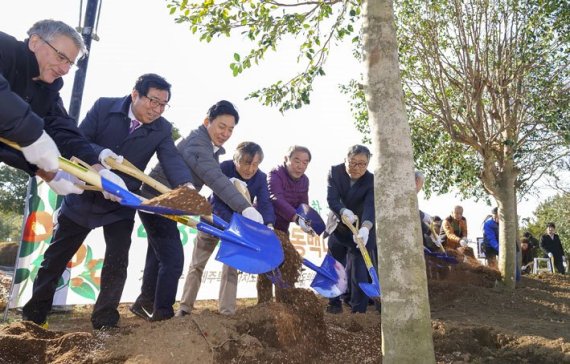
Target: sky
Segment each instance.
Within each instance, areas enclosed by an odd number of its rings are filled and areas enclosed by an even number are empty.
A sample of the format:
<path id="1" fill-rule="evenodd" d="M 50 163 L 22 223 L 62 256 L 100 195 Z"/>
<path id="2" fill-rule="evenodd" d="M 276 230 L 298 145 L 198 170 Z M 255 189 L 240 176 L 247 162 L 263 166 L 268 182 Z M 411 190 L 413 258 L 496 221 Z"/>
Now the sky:
<path id="1" fill-rule="evenodd" d="M 230 159 L 237 144 L 247 140 L 261 144 L 266 157 L 260 167 L 265 173 L 283 161 L 284 155 L 289 146 L 296 144 L 308 147 L 314 156 L 307 171 L 310 182 L 309 200 L 317 200 L 326 208 L 326 180 L 329 167 L 343 162 L 348 147 L 362 141 L 354 126 L 347 97 L 339 92 L 339 85 L 359 76 L 363 67 L 352 57 L 350 49 L 345 44 L 335 47 L 325 68 L 327 76 L 319 78 L 315 83 L 310 105 L 282 114 L 275 108 L 265 107 L 255 100 L 244 100 L 248 93 L 279 79 L 286 79 L 296 68 L 296 50 L 289 44 L 268 55 L 262 65 L 248 70 L 234 78 L 228 64 L 232 62 L 234 52 L 246 53 L 248 42 L 240 37 L 214 39 L 209 43 L 202 43 L 191 32 L 187 24 L 175 24 L 164 0 L 116 0 L 102 2 L 97 34 L 100 40 L 92 43 L 79 122 L 99 97 L 121 97 L 129 94 L 137 77 L 145 73 L 156 73 L 166 78 L 172 85 L 171 108 L 162 115 L 175 125 L 184 136 L 201 124 L 208 108 L 219 100 L 225 99 L 234 102 L 240 114 L 240 121 L 229 141 L 224 145 L 228 154 L 220 159 Z M 4 6 L 0 14 L 0 30 L 22 40 L 27 38 L 26 32 L 35 21 L 49 18 L 63 21 L 74 27 L 79 26 L 80 0 L 29 0 L 20 5 Z M 481 234 L 481 223 L 492 208 L 484 203 L 461 199 L 453 194 L 433 196 L 427 201 L 421 191 L 419 195 L 419 207 L 431 215 L 448 216 L 455 204 L 461 204 L 468 222 L 469 238 L 474 239 Z M 539 201 L 535 196 L 518 204 L 520 218 L 531 217 Z M 64 76 L 65 86 L 61 93 L 65 104 L 69 105 L 74 74 Z M 552 190 L 541 190 L 541 198 L 554 194 Z"/>

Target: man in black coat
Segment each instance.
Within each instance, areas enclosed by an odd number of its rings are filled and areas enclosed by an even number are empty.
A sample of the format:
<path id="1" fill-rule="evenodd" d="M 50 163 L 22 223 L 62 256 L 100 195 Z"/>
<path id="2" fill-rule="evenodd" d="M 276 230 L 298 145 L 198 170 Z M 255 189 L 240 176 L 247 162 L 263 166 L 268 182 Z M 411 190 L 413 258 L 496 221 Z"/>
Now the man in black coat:
<path id="1" fill-rule="evenodd" d="M 551 222 L 547 224 L 547 229 L 546 234 L 542 235 L 540 242 L 540 246 L 548 255 L 552 254 L 554 261 L 554 265 L 557 272 L 561 274 L 565 274 L 565 268 L 563 264 L 563 259 L 564 253 L 563 249 L 559 235 L 555 233 L 555 224 Z"/>
<path id="2" fill-rule="evenodd" d="M 82 36 L 64 22 L 49 20 L 42 20 L 34 24 L 28 31 L 29 38 L 21 42 L 6 33 L 0 32 L 0 136 L 20 144 L 23 148 L 20 153 L 0 142 L 0 161 L 24 171 L 30 175 L 38 175 L 47 181 L 55 192 L 63 195 L 83 192 L 74 185 L 75 180 L 62 170 L 57 172 L 59 152 L 67 158 L 76 156 L 99 170 L 105 170 L 98 162 L 98 157 L 77 127 L 76 121 L 69 117 L 63 105 L 59 92 L 63 85 L 62 77 L 68 73 L 79 55 L 86 52 Z M 117 176 L 109 172 L 106 176 L 119 185 L 124 185 Z"/>

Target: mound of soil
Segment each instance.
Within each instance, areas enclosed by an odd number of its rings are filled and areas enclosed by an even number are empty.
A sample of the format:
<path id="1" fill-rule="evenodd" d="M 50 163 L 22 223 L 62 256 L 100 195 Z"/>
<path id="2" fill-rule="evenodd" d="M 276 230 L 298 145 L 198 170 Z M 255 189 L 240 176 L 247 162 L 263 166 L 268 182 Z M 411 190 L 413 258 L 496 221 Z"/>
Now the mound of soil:
<path id="1" fill-rule="evenodd" d="M 89 319 L 91 307 L 76 307 L 72 314 L 51 315 L 49 332 L 33 324 L 16 321 L 4 326 L 0 332 L 0 363 L 38 362 L 73 363 L 309 363 L 317 362 L 381 363 L 381 316 L 370 306 L 367 314 L 351 314 L 348 306 L 338 315 L 323 313 L 328 300 L 315 296 L 310 290 L 288 289 L 280 302 L 271 302 L 255 305 L 255 299 L 239 300 L 238 311 L 233 317 L 217 313 L 217 301 L 200 301 L 194 314 L 161 322 L 150 323 L 133 316 L 128 310 L 128 305 L 121 306 L 121 328 L 102 332 L 91 331 Z M 446 277 L 429 280 L 430 303 L 437 363 L 570 363 L 570 277 L 556 274 L 524 276 L 515 290 L 504 290 L 495 284 L 498 272 L 475 265 L 467 259 L 451 267 L 437 267 Z"/>

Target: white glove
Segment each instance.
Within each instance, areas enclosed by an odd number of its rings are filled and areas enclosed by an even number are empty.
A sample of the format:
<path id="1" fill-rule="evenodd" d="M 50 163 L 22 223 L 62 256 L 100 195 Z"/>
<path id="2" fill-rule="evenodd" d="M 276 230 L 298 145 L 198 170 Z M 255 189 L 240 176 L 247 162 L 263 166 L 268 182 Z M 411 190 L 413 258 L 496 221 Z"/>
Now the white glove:
<path id="1" fill-rule="evenodd" d="M 64 196 L 70 194 L 82 194 L 84 190 L 77 186 L 85 183 L 74 176 L 62 170 L 58 170 L 55 176 L 52 180 L 47 183 L 50 187 L 56 194 Z"/>
<path id="2" fill-rule="evenodd" d="M 246 182 L 235 177 L 233 177 L 229 179 L 232 184 L 236 185 L 236 183 L 239 183 L 243 188 L 247 190 L 247 184 Z"/>
<path id="3" fill-rule="evenodd" d="M 355 243 L 357 242 L 357 238 L 360 238 L 362 241 L 364 245 L 366 245 L 368 241 L 369 233 L 369 229 L 365 227 L 361 227 L 358 232 L 357 236 L 355 237 L 353 237 L 353 239 Z"/>
<path id="4" fill-rule="evenodd" d="M 118 163 L 122 163 L 123 161 L 123 156 L 118 155 L 113 152 L 112 150 L 108 149 L 103 149 L 100 153 L 98 158 L 101 163 L 105 168 L 110 169 L 111 169 L 111 166 L 107 164 L 105 160 L 109 157 L 113 158 Z"/>
<path id="5" fill-rule="evenodd" d="M 99 175 L 104 178 L 124 189 L 127 190 L 127 188 L 124 182 L 119 176 L 107 169 L 102 169 L 99 171 Z M 121 200 L 121 198 L 105 191 L 103 191 L 104 198 L 107 199 L 117 202 Z"/>
<path id="6" fill-rule="evenodd" d="M 467 239 L 463 238 L 459 241 L 459 242 L 462 247 L 468 246 L 467 245 Z"/>
<path id="7" fill-rule="evenodd" d="M 304 232 L 312 235 L 314 232 L 312 228 L 306 224 L 305 220 L 302 217 L 298 216 L 297 218 L 297 222 L 299 226 Z"/>
<path id="8" fill-rule="evenodd" d="M 348 219 L 351 224 L 355 224 L 353 223 L 355 222 L 357 217 L 356 216 L 352 211 L 348 209 L 344 209 L 342 212 L 342 216 L 344 216 Z"/>
<path id="9" fill-rule="evenodd" d="M 263 218 L 261 214 L 253 207 L 248 207 L 242 211 L 242 215 L 247 218 L 258 223 L 263 224 Z"/>
<path id="10" fill-rule="evenodd" d="M 43 131 L 40 137 L 33 143 L 25 147 L 20 148 L 26 160 L 41 169 L 50 172 L 56 172 L 59 167 L 59 163 L 58 158 L 60 155 L 58 148 L 52 138 L 44 131 Z"/>
<path id="11" fill-rule="evenodd" d="M 441 237 L 438 237 L 434 242 L 437 247 L 441 248 L 443 247 L 442 242 L 442 241 Z"/>

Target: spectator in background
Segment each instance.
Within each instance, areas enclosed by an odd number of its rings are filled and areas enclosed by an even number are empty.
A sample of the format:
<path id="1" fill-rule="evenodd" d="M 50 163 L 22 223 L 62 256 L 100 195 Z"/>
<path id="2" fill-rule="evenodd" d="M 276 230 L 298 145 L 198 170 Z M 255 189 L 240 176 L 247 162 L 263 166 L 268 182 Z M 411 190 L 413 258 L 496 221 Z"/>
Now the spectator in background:
<path id="1" fill-rule="evenodd" d="M 446 249 L 452 249 L 456 250 L 460 247 L 464 247 L 467 246 L 467 226 L 466 219 L 463 215 L 463 206 L 458 205 L 453 208 L 451 215 L 446 218 L 443 222 L 442 228 L 445 234 L 445 241 L 444 245 Z"/>
<path id="2" fill-rule="evenodd" d="M 563 263 L 563 259 L 564 253 L 563 249 L 559 235 L 554 232 L 556 228 L 554 222 L 548 222 L 547 227 L 546 234 L 542 235 L 540 242 L 540 247 L 547 253 L 549 258 L 551 254 L 554 260 L 554 265 L 557 272 L 561 274 L 565 274 L 565 269 Z"/>
<path id="3" fill-rule="evenodd" d="M 535 255 L 535 250 L 530 242 L 528 237 L 524 237 L 521 239 L 521 243 L 522 265 L 521 270 L 522 274 L 528 274 L 532 272 L 532 265 L 534 261 Z"/>
<path id="4" fill-rule="evenodd" d="M 482 249 L 485 254 L 488 266 L 492 268 L 497 268 L 497 257 L 499 253 L 499 244 L 498 231 L 499 227 L 498 222 L 498 208 L 494 207 L 491 211 L 491 215 L 487 216 L 483 224 L 483 242 Z"/>

